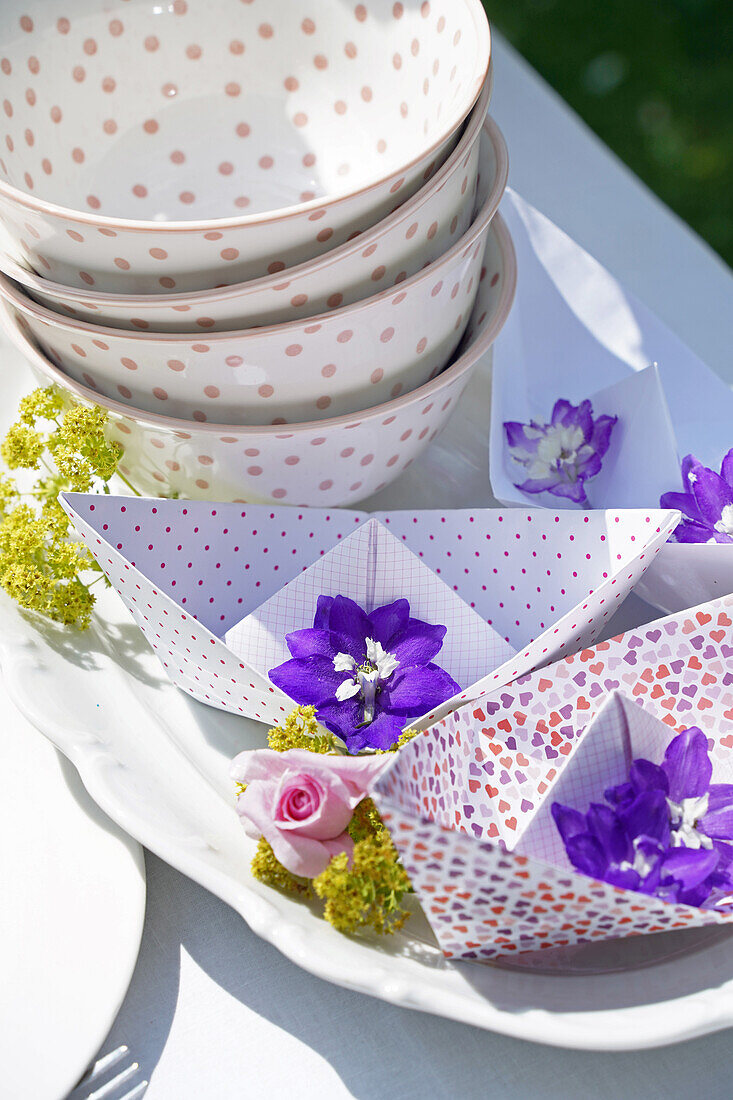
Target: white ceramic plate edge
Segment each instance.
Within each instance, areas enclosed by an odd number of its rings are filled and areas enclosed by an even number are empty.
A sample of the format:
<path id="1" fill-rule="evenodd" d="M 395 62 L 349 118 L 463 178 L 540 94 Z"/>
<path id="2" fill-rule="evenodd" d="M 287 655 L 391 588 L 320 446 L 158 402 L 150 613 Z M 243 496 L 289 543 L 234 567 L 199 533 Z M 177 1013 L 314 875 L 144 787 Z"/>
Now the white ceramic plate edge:
<path id="1" fill-rule="evenodd" d="M 191 857 L 184 848 L 150 826 L 132 805 L 119 801 L 104 774 L 117 763 L 100 751 L 98 741 L 85 748 L 85 730 L 76 723 L 65 723 L 53 718 L 42 701 L 50 697 L 38 687 L 37 674 L 44 662 L 32 653 L 37 648 L 30 625 L 23 643 L 17 633 L 0 641 L 0 661 L 13 701 L 35 727 L 39 728 L 77 767 L 87 791 L 99 806 L 138 842 L 232 906 L 258 935 L 272 944 L 294 963 L 316 976 L 352 990 L 375 996 L 392 1004 L 434 1014 L 518 1038 L 566 1048 L 615 1051 L 644 1049 L 673 1043 L 720 1030 L 733 1024 L 730 992 L 723 986 L 718 991 L 704 990 L 663 1003 L 592 1012 L 566 1013 L 527 1008 L 521 1012 L 498 1009 L 478 994 L 469 997 L 452 981 L 409 982 L 391 972 L 389 955 L 375 955 L 371 948 L 335 933 L 324 922 L 316 920 L 321 935 L 309 936 L 303 926 L 288 921 L 279 892 L 269 891 L 266 899 L 202 861 Z M 428 974 L 450 974 L 450 970 L 428 969 Z M 559 976 L 551 980 L 561 982 L 575 980 Z M 336 946 L 337 950 L 320 950 L 325 946 Z"/>
<path id="2" fill-rule="evenodd" d="M 126 893 L 126 902 L 135 903 L 137 931 L 132 937 L 125 963 L 118 968 L 117 981 L 114 987 L 105 998 L 104 1010 L 99 1013 L 95 1030 L 87 1032 L 86 1039 L 74 1069 L 65 1081 L 58 1081 L 59 1096 L 66 1096 L 76 1085 L 101 1048 L 124 1002 L 136 966 L 143 935 L 146 906 L 146 870 L 143 849 L 139 841 L 123 828 L 117 839 L 128 852 L 133 866 L 139 877 L 137 893 L 135 898 Z M 3 637 L 0 641 L 0 674 L 6 694 L 10 702 L 32 726 L 45 736 L 44 722 L 36 721 L 22 693 L 17 690 L 16 661 L 19 655 L 7 638 Z M 92 796 L 84 782 L 85 791 L 101 810 L 105 808 Z M 115 825 L 113 814 L 106 814 Z M 82 770 L 77 768 L 79 775 L 83 782 Z M 51 739 L 56 748 L 61 751 L 59 745 Z"/>

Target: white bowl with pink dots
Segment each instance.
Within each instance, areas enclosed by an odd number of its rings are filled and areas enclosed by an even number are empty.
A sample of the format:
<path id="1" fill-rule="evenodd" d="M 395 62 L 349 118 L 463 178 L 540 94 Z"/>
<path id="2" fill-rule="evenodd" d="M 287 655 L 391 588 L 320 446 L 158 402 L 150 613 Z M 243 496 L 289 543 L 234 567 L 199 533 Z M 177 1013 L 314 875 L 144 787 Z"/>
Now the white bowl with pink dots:
<path id="1" fill-rule="evenodd" d="M 511 308 L 516 282 L 516 261 L 508 230 L 498 214 L 490 226 L 479 290 L 467 333 L 455 360 L 441 375 L 413 392 L 358 414 L 287 426 L 237 427 L 209 423 L 199 424 L 163 416 L 134 412 L 119 402 L 97 397 L 93 390 L 72 381 L 48 360 L 20 327 L 7 303 L 0 304 L 0 323 L 28 361 L 39 384 L 53 383 L 65 390 L 71 403 L 98 404 L 110 412 L 110 435 L 126 448 L 121 468 L 141 492 L 148 495 L 178 495 L 191 498 L 333 506 L 357 502 L 389 484 L 410 466 L 443 428 L 469 380 L 471 372 L 495 340 Z"/>
<path id="2" fill-rule="evenodd" d="M 57 366 L 72 378 L 104 396 L 148 412 L 159 412 L 203 423 L 263 425 L 301 422 L 357 412 L 413 390 L 437 375 L 449 361 L 465 332 L 477 293 L 487 233 L 496 209 L 495 197 L 481 177 L 475 217 L 469 230 L 439 259 L 402 284 L 363 301 L 317 317 L 281 325 L 201 335 L 130 332 L 63 318 L 30 300 L 19 288 L 0 275 L 0 293 L 9 303 L 19 323 Z M 481 159 L 488 159 L 490 144 L 487 138 Z"/>
<path id="3" fill-rule="evenodd" d="M 69 0 L 62 6 L 43 0 L 3 0 L 0 14 L 0 219 L 10 240 L 13 258 L 65 285 L 137 293 L 197 290 L 257 277 L 298 264 L 346 241 L 353 232 L 369 227 L 414 193 L 448 157 L 488 75 L 491 37 L 480 0 L 311 0 L 300 4 L 289 0 Z"/>
<path id="4" fill-rule="evenodd" d="M 469 227 L 474 209 L 482 128 L 485 153 L 481 173 L 496 207 L 503 193 L 508 173 L 508 156 L 505 142 L 494 120 L 485 117 L 490 95 L 488 82 L 469 118 L 458 145 L 440 170 L 412 197 L 388 217 L 345 244 L 303 264 L 274 275 L 218 289 L 185 293 L 140 295 L 104 294 L 93 289 L 75 290 L 45 279 L 0 254 L 0 268 L 36 301 L 54 311 L 79 320 L 129 330 L 200 333 L 236 329 L 253 324 L 278 324 L 340 308 L 404 281 L 428 263 L 442 256 Z"/>

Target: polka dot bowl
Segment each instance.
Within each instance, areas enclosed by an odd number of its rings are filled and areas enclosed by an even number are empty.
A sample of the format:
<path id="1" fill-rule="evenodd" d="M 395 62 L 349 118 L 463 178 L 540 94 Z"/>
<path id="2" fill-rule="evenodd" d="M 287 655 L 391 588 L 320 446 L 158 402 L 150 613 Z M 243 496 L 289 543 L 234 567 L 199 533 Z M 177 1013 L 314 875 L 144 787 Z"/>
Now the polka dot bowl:
<path id="1" fill-rule="evenodd" d="M 477 293 L 487 233 L 496 208 L 496 196 L 481 171 L 476 214 L 468 231 L 438 260 L 401 284 L 363 301 L 314 318 L 274 326 L 207 334 L 165 334 L 124 331 L 63 318 L 28 299 L 23 292 L 0 275 L 0 294 L 7 299 L 19 322 L 58 368 L 103 396 L 149 412 L 159 412 L 199 422 L 259 425 L 281 424 L 354 413 L 411 391 L 437 375 L 448 362 L 463 336 Z M 481 154 L 482 168 L 490 158 L 491 142 L 486 138 Z"/>
<path id="2" fill-rule="evenodd" d="M 409 198 L 448 156 L 485 80 L 490 60 L 490 34 L 480 0 L 369 0 L 358 2 L 271 0 L 68 0 L 62 8 L 45 0 L 2 0 L 0 16 L 0 220 L 12 241 L 12 258 L 65 285 L 135 293 L 199 290 L 274 273 L 338 246 Z"/>
<path id="3" fill-rule="evenodd" d="M 486 83 L 458 144 L 444 165 L 416 194 L 385 219 L 347 243 L 301 265 L 273 275 L 218 289 L 186 293 L 138 295 L 106 295 L 93 289 L 73 290 L 52 282 L 0 255 L 0 267 L 25 290 L 30 297 L 53 311 L 82 321 L 130 330 L 203 333 L 236 329 L 252 324 L 278 324 L 345 306 L 403 281 L 442 255 L 469 228 L 474 206 L 482 127 L 484 132 L 485 159 L 481 175 L 489 186 L 493 204 L 497 206 L 506 185 L 508 166 L 506 145 L 496 123 L 485 118 L 490 96 L 490 82 Z"/>
<path id="4" fill-rule="evenodd" d="M 453 363 L 440 376 L 413 392 L 359 414 L 288 426 L 240 427 L 196 423 L 131 410 L 118 402 L 100 398 L 90 389 L 72 381 L 48 360 L 20 327 L 6 303 L 0 303 L 0 323 L 28 361 L 40 385 L 56 384 L 63 389 L 71 403 L 97 404 L 109 411 L 111 436 L 126 448 L 121 469 L 144 495 L 178 495 L 189 498 L 332 506 L 355 503 L 390 483 L 415 461 L 442 429 L 456 405 L 476 364 L 489 351 L 511 308 L 516 282 L 516 262 L 510 236 L 498 214 L 490 228 L 479 291 L 466 336 Z"/>

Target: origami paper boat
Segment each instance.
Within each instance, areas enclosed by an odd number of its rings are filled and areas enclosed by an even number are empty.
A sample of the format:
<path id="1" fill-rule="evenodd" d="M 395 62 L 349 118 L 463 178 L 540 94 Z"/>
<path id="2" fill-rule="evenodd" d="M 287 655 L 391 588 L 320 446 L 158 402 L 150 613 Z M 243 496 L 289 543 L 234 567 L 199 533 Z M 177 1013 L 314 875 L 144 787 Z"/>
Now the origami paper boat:
<path id="1" fill-rule="evenodd" d="M 561 514 L 541 510 L 367 513 L 62 493 L 61 504 L 147 638 L 173 682 L 203 703 L 278 725 L 293 708 L 293 702 L 269 682 L 267 672 L 285 656 L 284 635 L 313 621 L 317 594 L 349 594 L 367 607 L 401 597 L 409 598 L 413 612 L 447 625 L 453 636 L 441 652 L 441 663 L 465 689 L 415 724 L 431 722 L 459 706 L 593 640 L 662 547 L 680 515 L 673 511 Z"/>
<path id="2" fill-rule="evenodd" d="M 672 903 L 591 879 L 572 868 L 549 812 L 554 800 L 585 810 L 591 801 L 602 802 L 604 789 L 627 778 L 630 759 L 640 755 L 659 763 L 674 732 L 696 724 L 707 735 L 713 763 L 713 782 L 733 782 L 733 596 L 728 596 L 581 651 L 489 695 L 477 706 L 468 706 L 449 715 L 402 749 L 373 792 L 445 955 L 471 959 L 486 959 L 515 952 L 732 921 L 733 914 Z"/>
<path id="3" fill-rule="evenodd" d="M 589 397 L 596 412 L 620 416 L 600 475 L 586 484 L 593 508 L 656 507 L 662 492 L 681 490 L 680 459 L 690 452 L 715 470 L 733 443 L 733 391 L 606 270 L 554 224 L 510 190 L 501 206 L 515 245 L 519 274 L 514 309 L 494 350 L 490 438 L 490 474 L 493 493 L 500 502 L 522 506 L 576 507 L 546 494 L 530 497 L 516 488 L 506 453 L 503 425 L 505 421 L 548 420 L 555 400 L 565 398 L 576 404 Z M 733 591 L 733 547 L 722 545 L 671 545 L 664 550 L 642 581 L 637 593 L 665 612 L 679 610 Z"/>

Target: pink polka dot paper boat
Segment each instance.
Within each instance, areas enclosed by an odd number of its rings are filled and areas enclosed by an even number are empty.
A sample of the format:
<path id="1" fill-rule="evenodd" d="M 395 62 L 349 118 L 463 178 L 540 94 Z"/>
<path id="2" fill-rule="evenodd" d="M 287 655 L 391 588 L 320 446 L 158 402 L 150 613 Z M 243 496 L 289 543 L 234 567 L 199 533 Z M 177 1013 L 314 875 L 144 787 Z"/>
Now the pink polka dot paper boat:
<path id="1" fill-rule="evenodd" d="M 727 596 L 572 654 L 451 714 L 403 748 L 373 792 L 445 955 L 478 960 L 584 942 L 733 921 L 732 895 L 717 900 L 718 907 L 701 908 L 597 881 L 573 869 L 550 811 L 555 801 L 585 813 L 590 803 L 603 803 L 606 789 L 627 780 L 632 759 L 644 758 L 659 766 L 675 733 L 697 725 L 707 739 L 714 785 L 733 782 L 733 675 L 728 671 L 733 650 L 733 596 Z"/>
<path id="2" fill-rule="evenodd" d="M 313 623 L 318 595 L 347 595 L 369 608 L 407 597 L 413 616 L 450 627 L 440 660 L 462 689 L 460 693 L 412 724 L 419 726 L 583 645 L 590 644 L 653 559 L 675 525 L 679 514 L 669 511 L 553 515 L 542 510 L 362 513 L 63 493 L 60 502 L 149 641 L 172 681 L 193 697 L 212 706 L 272 724 L 280 724 L 295 704 L 268 680 L 268 671 L 286 657 L 285 634 Z"/>

